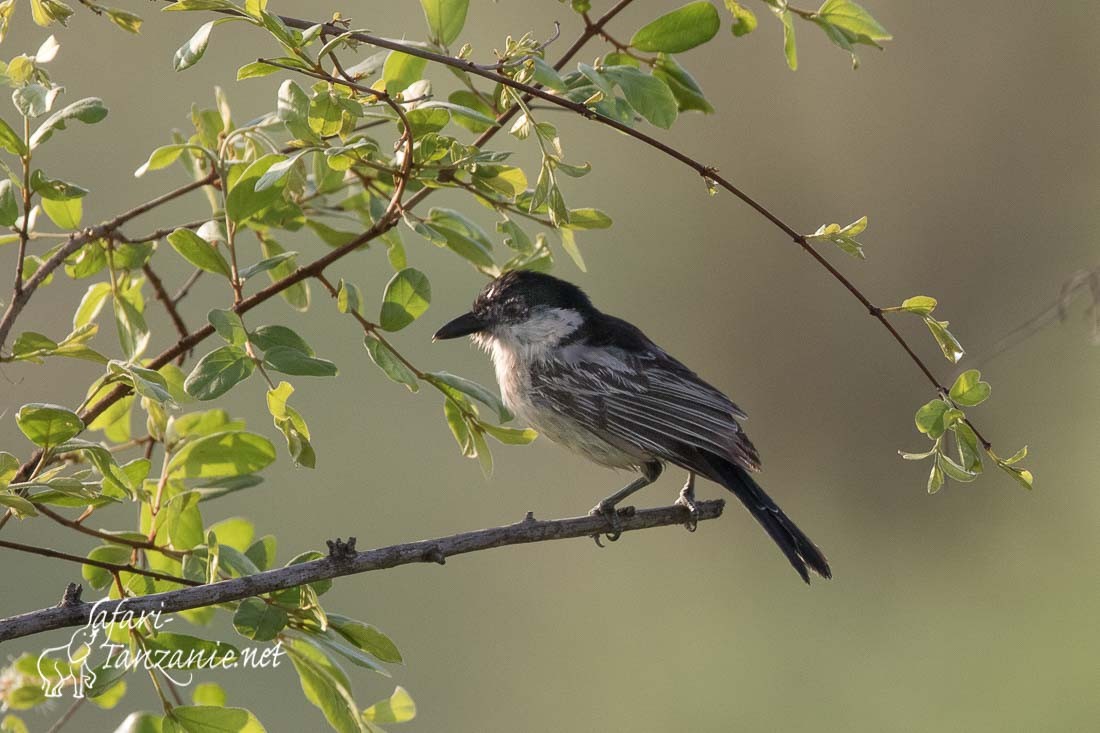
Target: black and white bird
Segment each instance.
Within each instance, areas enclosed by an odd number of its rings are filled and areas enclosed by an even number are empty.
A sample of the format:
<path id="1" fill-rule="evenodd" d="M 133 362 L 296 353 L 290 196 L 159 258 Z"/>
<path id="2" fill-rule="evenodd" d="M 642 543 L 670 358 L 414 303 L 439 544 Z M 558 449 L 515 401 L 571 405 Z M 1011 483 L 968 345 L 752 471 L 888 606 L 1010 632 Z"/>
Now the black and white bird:
<path id="1" fill-rule="evenodd" d="M 759 455 L 738 422 L 747 416 L 733 401 L 655 344 L 633 324 L 598 311 L 578 286 L 545 274 L 516 269 L 490 282 L 475 300 L 471 311 L 445 324 L 435 335 L 435 340 L 469 336 L 492 357 L 503 401 L 522 420 L 547 437 L 607 467 L 640 471 L 641 477 L 599 503 L 592 511 L 607 516 L 614 527 L 618 516 L 615 506 L 631 494 L 656 480 L 667 462 L 690 472 L 678 501 L 694 512 L 694 479 L 697 474 L 723 485 L 743 502 L 807 583 L 810 569 L 826 579 L 832 576 L 825 556 L 760 487 L 750 474 L 760 469 Z"/>

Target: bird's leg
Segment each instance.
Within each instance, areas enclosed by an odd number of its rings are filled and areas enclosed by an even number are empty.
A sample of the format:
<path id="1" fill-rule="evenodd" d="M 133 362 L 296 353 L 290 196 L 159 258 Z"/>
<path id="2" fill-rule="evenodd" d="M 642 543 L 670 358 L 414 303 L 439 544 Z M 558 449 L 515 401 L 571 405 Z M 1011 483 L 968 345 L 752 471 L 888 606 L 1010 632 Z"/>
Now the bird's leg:
<path id="1" fill-rule="evenodd" d="M 685 484 L 682 488 L 679 496 L 675 504 L 685 506 L 689 512 L 689 518 L 685 525 L 689 532 L 694 532 L 697 527 L 697 510 L 694 491 L 695 473 L 691 471 Z"/>
<path id="2" fill-rule="evenodd" d="M 609 541 L 616 541 L 621 535 L 618 504 L 634 493 L 656 481 L 664 468 L 659 462 L 652 462 L 642 466 L 642 476 L 613 494 L 605 498 L 590 510 L 589 514 L 603 516 L 609 520 L 613 531 L 606 536 Z M 593 536 L 599 546 L 599 534 Z"/>

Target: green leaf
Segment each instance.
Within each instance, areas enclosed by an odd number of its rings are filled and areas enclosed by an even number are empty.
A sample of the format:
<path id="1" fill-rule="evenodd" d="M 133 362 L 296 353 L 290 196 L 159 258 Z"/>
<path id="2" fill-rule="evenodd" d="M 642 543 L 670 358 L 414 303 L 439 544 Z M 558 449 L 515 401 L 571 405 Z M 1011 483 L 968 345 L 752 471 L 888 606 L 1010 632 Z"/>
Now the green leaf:
<path id="1" fill-rule="evenodd" d="M 438 387 L 445 385 L 454 389 L 479 401 L 496 411 L 501 422 L 506 422 L 515 417 L 504 404 L 499 395 L 487 389 L 474 381 L 443 371 L 426 373 L 425 378 L 434 385 Z M 445 394 L 451 395 L 448 390 L 443 390 Z"/>
<path id="2" fill-rule="evenodd" d="M 955 381 L 949 392 L 951 399 L 959 405 L 968 406 L 976 406 L 987 400 L 991 392 L 991 386 L 980 379 L 981 375 L 978 369 L 970 369 L 959 375 Z"/>
<path id="3" fill-rule="evenodd" d="M 76 198 L 64 200 L 54 200 L 43 197 L 40 202 L 42 209 L 56 226 L 65 230 L 74 230 L 79 228 L 82 218 L 82 202 L 80 198 Z"/>
<path id="4" fill-rule="evenodd" d="M 343 108 L 341 104 L 341 98 L 335 93 L 329 90 L 324 90 L 317 93 L 311 100 L 308 108 L 307 121 L 311 130 L 318 135 L 323 136 L 335 135 L 342 128 L 343 114 Z"/>
<path id="5" fill-rule="evenodd" d="M 328 614 L 329 627 L 359 649 L 370 654 L 382 662 L 393 663 L 403 663 L 403 658 L 394 642 L 385 634 L 374 626 L 337 614 Z"/>
<path id="6" fill-rule="evenodd" d="M 198 505 L 201 495 L 194 491 L 187 491 L 171 498 L 157 517 L 157 523 L 166 529 L 171 544 L 174 548 L 182 550 L 195 548 L 204 544 L 203 520 Z"/>
<path id="7" fill-rule="evenodd" d="M 427 276 L 413 268 L 405 268 L 394 275 L 386 285 L 380 316 L 380 326 L 387 331 L 397 331 L 409 325 L 428 309 L 431 299 L 431 287 Z"/>
<path id="8" fill-rule="evenodd" d="M 111 544 L 109 545 L 102 545 L 92 549 L 87 555 L 88 559 L 119 565 L 129 564 L 131 549 L 125 546 Z M 98 589 L 106 588 L 112 581 L 113 577 L 109 570 L 91 565 L 81 565 L 82 576 L 93 588 Z"/>
<path id="9" fill-rule="evenodd" d="M 977 478 L 977 474 L 968 471 L 960 465 L 956 463 L 945 454 L 939 453 L 936 457 L 937 466 L 941 469 L 946 476 L 956 481 L 963 482 L 971 482 Z"/>
<path id="10" fill-rule="evenodd" d="M 575 230 L 582 230 L 605 229 L 612 226 L 612 219 L 604 212 L 594 208 L 582 208 L 578 209 L 569 209 L 569 221 L 562 226 L 565 228 Z"/>
<path id="11" fill-rule="evenodd" d="M 427 63 L 426 59 L 391 50 L 384 63 L 382 77 L 387 93 L 396 94 L 401 92 L 414 82 L 421 78 Z"/>
<path id="12" fill-rule="evenodd" d="M 861 244 L 855 238 L 866 229 L 868 221 L 866 215 L 844 227 L 834 223 L 822 226 L 813 234 L 806 237 L 809 241 L 827 241 L 833 243 L 847 253 L 862 259 L 866 259 Z"/>
<path id="13" fill-rule="evenodd" d="M 469 0 L 420 0 L 431 34 L 432 40 L 442 46 L 449 46 L 460 34 L 465 22 L 468 8 Z"/>
<path id="14" fill-rule="evenodd" d="M 172 144 L 156 148 L 150 155 L 146 162 L 133 172 L 135 177 L 142 177 L 147 171 L 163 169 L 167 167 L 177 160 L 184 151 L 190 149 L 202 149 L 201 147 L 188 144 Z"/>
<path id="15" fill-rule="evenodd" d="M 280 296 L 296 310 L 303 311 L 308 309 L 310 301 L 310 290 L 307 282 L 302 280 L 280 291 Z M 268 270 L 269 277 L 274 282 L 286 277 L 294 272 L 297 266 L 293 257 L 277 264 Z M 265 258 L 269 259 L 286 253 L 285 249 L 276 241 L 266 236 L 261 239 L 261 248 Z"/>
<path id="16" fill-rule="evenodd" d="M 882 309 L 885 311 L 903 311 L 926 316 L 932 314 L 938 303 L 936 299 L 928 296 L 914 296 L 904 300 L 901 305 L 896 307 Z"/>
<path id="17" fill-rule="evenodd" d="M 345 674 L 319 651 L 295 638 L 285 648 L 298 675 L 303 692 L 308 700 L 322 711 L 327 721 L 337 733 L 360 733 L 362 726 L 360 722 L 357 707 L 349 692 Z"/>
<path id="18" fill-rule="evenodd" d="M 965 353 L 964 350 L 958 341 L 947 329 L 949 321 L 939 321 L 929 316 L 924 316 L 923 320 L 926 324 L 940 347 L 945 357 L 953 363 L 957 363 Z"/>
<path id="19" fill-rule="evenodd" d="M 414 392 L 418 391 L 418 384 L 416 376 L 393 352 L 374 335 L 366 335 L 364 344 L 373 362 L 392 380 L 398 383 L 406 385 L 410 391 Z"/>
<path id="20" fill-rule="evenodd" d="M 398 685 L 389 699 L 378 702 L 363 711 L 363 716 L 367 721 L 375 723 L 403 723 L 414 719 L 416 714 L 416 707 L 414 701 L 404 688 Z"/>
<path id="21" fill-rule="evenodd" d="M 669 129 L 675 121 L 678 113 L 678 103 L 671 89 L 661 78 L 649 75 L 628 66 L 604 67 L 603 74 L 618 84 L 627 102 L 644 118 L 652 124 L 663 129 Z M 708 3 L 704 4 L 713 11 L 713 7 Z"/>
<path id="22" fill-rule="evenodd" d="M 128 32 L 135 34 L 139 33 L 143 20 L 141 17 L 127 11 L 116 8 L 103 8 L 109 19 L 109 20 L 119 27 Z"/>
<path id="23" fill-rule="evenodd" d="M 274 566 L 276 555 L 276 538 L 272 535 L 267 535 L 254 542 L 246 549 L 245 554 L 261 571 L 269 569 Z"/>
<path id="24" fill-rule="evenodd" d="M 165 719 L 173 721 L 183 733 L 264 733 L 265 729 L 252 712 L 242 708 L 207 706 L 175 706 Z"/>
<path id="25" fill-rule="evenodd" d="M 961 465 L 966 471 L 973 473 L 983 473 L 983 468 L 978 439 L 974 431 L 967 423 L 961 421 L 951 427 L 955 436 Z"/>
<path id="26" fill-rule="evenodd" d="M 449 427 L 464 456 L 473 456 L 475 451 L 469 427 L 465 417 L 457 402 L 448 396 L 444 403 L 444 416 Z"/>
<path id="27" fill-rule="evenodd" d="M 793 15 L 784 3 L 782 6 L 778 6 L 772 9 L 782 22 L 784 39 L 784 53 L 788 66 L 792 71 L 797 70 L 798 63 L 797 56 L 797 50 Z"/>
<path id="28" fill-rule="evenodd" d="M 268 409 L 274 419 L 274 424 L 284 435 L 292 458 L 297 465 L 315 468 L 316 456 L 310 441 L 310 432 L 304 419 L 298 411 L 288 405 L 287 402 L 294 390 L 293 386 L 283 380 L 277 387 L 267 390 L 267 401 Z"/>
<path id="29" fill-rule="evenodd" d="M 53 114 L 43 122 L 31 136 L 29 146 L 32 151 L 39 145 L 49 139 L 56 130 L 65 130 L 68 122 L 76 120 L 86 124 L 95 124 L 107 116 L 108 111 L 102 100 L 94 97 L 83 99 L 69 105 Z"/>
<path id="30" fill-rule="evenodd" d="M 176 72 L 181 71 L 191 67 L 201 59 L 207 48 L 211 32 L 218 21 L 209 21 L 201 26 L 186 43 L 177 50 L 173 57 L 173 67 Z"/>
<path id="31" fill-rule="evenodd" d="M 341 279 L 339 283 L 337 295 L 337 303 L 339 312 L 344 313 L 353 313 L 362 314 L 362 294 L 358 287 L 351 283 Z"/>
<path id="32" fill-rule="evenodd" d="M 944 473 L 938 461 L 932 463 L 932 466 L 930 470 L 929 477 L 927 484 L 927 490 L 929 494 L 934 494 L 940 490 L 944 482 Z"/>
<path id="33" fill-rule="evenodd" d="M 494 266 L 491 251 L 492 243 L 487 234 L 482 228 L 458 211 L 445 208 L 434 208 L 429 211 L 429 217 L 424 223 L 429 231 L 423 232 L 417 227 L 417 232 L 439 246 L 445 246 L 482 269 L 491 270 Z"/>
<path id="34" fill-rule="evenodd" d="M 283 159 L 281 154 L 267 154 L 250 164 L 231 186 L 226 202 L 226 211 L 234 222 L 241 223 L 282 199 L 285 179 L 278 180 L 269 187 L 262 190 L 255 190 L 258 182 L 270 168 Z"/>
<path id="35" fill-rule="evenodd" d="M 12 454 L 4 451 L 0 451 L 0 489 L 6 488 L 13 477 L 17 474 L 21 464 L 19 460 Z"/>
<path id="36" fill-rule="evenodd" d="M 946 430 L 945 415 L 952 407 L 942 399 L 935 399 L 922 406 L 915 415 L 915 424 L 919 431 L 927 435 L 932 439 L 936 439 L 942 436 Z"/>
<path id="37" fill-rule="evenodd" d="M 11 509 L 20 518 L 37 516 L 38 512 L 32 502 L 20 496 L 12 494 L 4 494 L 0 493 L 0 505 Z"/>
<path id="38" fill-rule="evenodd" d="M 652 71 L 653 76 L 664 82 L 669 88 L 676 101 L 679 112 L 695 110 L 708 114 L 713 113 L 714 109 L 704 96 L 701 88 L 693 76 L 676 61 L 673 57 L 666 54 L 659 54 L 655 65 Z"/>
<path id="39" fill-rule="evenodd" d="M 725 5 L 734 18 L 733 22 L 731 26 L 731 31 L 735 37 L 740 37 L 751 33 L 757 26 L 758 22 L 753 12 L 734 0 L 725 0 Z"/>
<path id="40" fill-rule="evenodd" d="M 272 370 L 291 375 L 308 376 L 336 376 L 338 372 L 336 365 L 330 361 L 310 356 L 296 349 L 284 346 L 275 346 L 264 351 L 263 364 Z"/>
<path id="41" fill-rule="evenodd" d="M 237 346 L 244 346 L 248 339 L 248 334 L 239 315 L 230 310 L 213 309 L 208 314 L 208 320 L 222 338 L 230 344 Z"/>
<path id="42" fill-rule="evenodd" d="M 86 428 L 83 421 L 73 412 L 61 406 L 43 403 L 29 403 L 21 407 L 16 413 L 15 418 L 19 428 L 27 438 L 40 447 L 47 448 L 56 446 L 76 436 Z"/>
<path id="43" fill-rule="evenodd" d="M 250 334 L 250 341 L 261 349 L 266 350 L 281 347 L 287 347 L 298 351 L 310 356 L 314 356 L 314 351 L 303 338 L 290 328 L 279 325 L 266 325 L 258 328 Z"/>
<path id="44" fill-rule="evenodd" d="M 274 461 L 276 454 L 274 446 L 263 436 L 241 431 L 227 431 L 206 436 L 187 443 L 170 461 L 167 472 L 171 478 L 216 478 L 241 476 L 259 471 Z"/>
<path id="45" fill-rule="evenodd" d="M 255 361 L 239 346 L 227 345 L 214 350 L 203 357 L 188 376 L 184 385 L 188 394 L 199 400 L 209 400 L 220 396 L 251 375 L 255 367 Z"/>
<path id="46" fill-rule="evenodd" d="M 816 12 L 817 20 L 832 26 L 842 32 L 850 43 L 860 43 L 881 48 L 876 41 L 892 41 L 892 35 L 861 6 L 850 0 L 826 0 Z"/>
<path id="47" fill-rule="evenodd" d="M 179 228 L 167 236 L 168 241 L 175 251 L 191 264 L 205 271 L 221 275 L 227 278 L 231 278 L 231 269 L 223 255 L 210 243 L 200 237 L 189 229 Z"/>
<path id="48" fill-rule="evenodd" d="M 271 270 L 280 264 L 295 257 L 299 253 L 292 251 L 290 252 L 284 252 L 264 259 L 254 264 L 239 270 L 239 276 L 242 281 L 246 280 L 257 274 Z"/>
<path id="49" fill-rule="evenodd" d="M 675 53 L 683 52 L 707 42 L 716 35 L 720 26 L 720 19 L 716 10 L 708 1 L 690 3 L 660 17 L 638 30 L 631 39 L 630 45 L 640 51 Z"/>
<path id="50" fill-rule="evenodd" d="M 236 79 L 239 81 L 252 78 L 258 78 L 273 74 L 281 71 L 280 68 L 268 63 L 259 61 L 255 61 L 243 65 L 238 69 Z"/>
<path id="51" fill-rule="evenodd" d="M 285 610 L 273 604 L 269 604 L 258 598 L 249 598 L 241 602 L 233 618 L 233 624 L 238 633 L 247 638 L 257 641 L 267 641 L 272 640 L 287 626 L 288 618 Z"/>
<path id="52" fill-rule="evenodd" d="M 483 429 L 502 444 L 513 445 L 524 445 L 529 444 L 537 438 L 538 434 L 536 431 L 530 428 L 513 428 L 484 423 L 479 423 Z"/>
<path id="53" fill-rule="evenodd" d="M 127 361 L 134 361 L 143 353 L 148 344 L 150 332 L 143 315 L 131 300 L 131 296 L 121 292 L 116 292 L 112 302 L 117 334 Z M 84 356 L 82 353 L 75 356 Z"/>
<path id="54" fill-rule="evenodd" d="M 195 686 L 192 693 L 192 700 L 195 705 L 205 705 L 217 707 L 225 707 L 227 697 L 223 688 L 216 683 L 210 682 L 204 682 Z"/>
<path id="55" fill-rule="evenodd" d="M 279 119 L 285 123 L 290 133 L 299 139 L 314 139 L 315 137 L 307 122 L 310 103 L 309 97 L 301 87 L 291 80 L 285 80 L 278 90 L 276 113 Z"/>
<path id="56" fill-rule="evenodd" d="M 316 151 L 318 149 L 310 147 L 297 152 L 289 157 L 279 160 L 270 166 L 267 170 L 257 181 L 255 185 L 255 191 L 259 192 L 271 187 L 288 175 L 294 164 L 306 154 Z"/>
<path id="57" fill-rule="evenodd" d="M 1017 468 L 1005 463 L 998 463 L 999 467 L 1007 473 L 1025 488 L 1029 490 L 1033 489 L 1033 482 L 1034 480 L 1032 472 L 1026 469 Z"/>
<path id="58" fill-rule="evenodd" d="M 0 119 L 0 147 L 10 153 L 17 156 L 23 156 L 27 151 L 26 146 L 21 136 L 14 131 L 4 120 Z"/>
<path id="59" fill-rule="evenodd" d="M 12 226 L 20 216 L 19 205 L 15 195 L 15 187 L 9 178 L 4 178 L 0 183 L 0 226 L 7 227 Z"/>

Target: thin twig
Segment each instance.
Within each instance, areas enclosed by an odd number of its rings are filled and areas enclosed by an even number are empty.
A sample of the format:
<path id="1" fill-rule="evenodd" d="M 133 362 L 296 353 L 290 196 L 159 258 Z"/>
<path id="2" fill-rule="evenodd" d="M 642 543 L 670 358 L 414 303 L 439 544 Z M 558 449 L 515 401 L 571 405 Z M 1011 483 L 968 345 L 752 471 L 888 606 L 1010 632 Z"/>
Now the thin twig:
<path id="1" fill-rule="evenodd" d="M 113 572 L 125 572 L 149 577 L 155 579 L 193 586 L 201 585 L 201 583 L 180 577 L 140 568 L 130 564 L 122 564 L 110 563 L 42 547 L 28 545 L 0 539 L 0 547 L 56 559 L 60 559 L 101 568 Z"/>
<path id="2" fill-rule="evenodd" d="M 336 556 L 293 565 L 248 576 L 195 587 L 100 603 L 95 610 L 111 614 L 121 605 L 134 613 L 155 610 L 168 613 L 234 601 L 321 580 L 385 569 L 407 564 L 428 562 L 442 564 L 448 557 L 505 546 L 572 538 L 585 538 L 612 530 L 611 521 L 602 515 L 540 521 L 530 516 L 513 524 L 366 551 L 348 557 Z M 86 624 L 94 604 L 84 603 L 79 605 L 48 608 L 0 620 L 0 642 L 49 630 Z M 703 521 L 719 517 L 724 507 L 723 500 L 697 502 L 694 516 L 681 504 L 620 514 L 618 528 L 625 532 L 664 526 L 681 525 L 691 520 Z"/>
<path id="3" fill-rule="evenodd" d="M 177 331 L 181 337 L 186 337 L 189 331 L 177 309 L 175 302 L 165 289 L 162 281 L 152 268 L 148 261 L 142 268 L 154 291 L 156 299 L 162 303 Z M 177 364 L 182 364 L 187 355 L 181 354 L 177 359 Z"/>
<path id="4" fill-rule="evenodd" d="M 58 733 L 62 728 L 73 716 L 87 699 L 86 697 L 75 698 L 74 701 L 65 712 L 49 729 L 46 733 Z"/>

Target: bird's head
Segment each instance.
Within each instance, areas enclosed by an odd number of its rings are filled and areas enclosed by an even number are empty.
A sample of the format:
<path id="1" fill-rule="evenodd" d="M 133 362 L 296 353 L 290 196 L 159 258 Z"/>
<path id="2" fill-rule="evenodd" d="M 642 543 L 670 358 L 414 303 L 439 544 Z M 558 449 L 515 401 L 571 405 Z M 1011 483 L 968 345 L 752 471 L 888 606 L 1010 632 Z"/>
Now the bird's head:
<path id="1" fill-rule="evenodd" d="M 577 286 L 546 274 L 524 270 L 512 270 L 491 281 L 475 299 L 471 311 L 456 318 L 440 328 L 434 336 L 435 340 L 448 339 L 472 335 L 476 343 L 485 347 L 496 341 L 515 344 L 552 346 L 582 327 L 594 309 L 588 297 Z"/>

